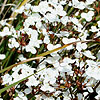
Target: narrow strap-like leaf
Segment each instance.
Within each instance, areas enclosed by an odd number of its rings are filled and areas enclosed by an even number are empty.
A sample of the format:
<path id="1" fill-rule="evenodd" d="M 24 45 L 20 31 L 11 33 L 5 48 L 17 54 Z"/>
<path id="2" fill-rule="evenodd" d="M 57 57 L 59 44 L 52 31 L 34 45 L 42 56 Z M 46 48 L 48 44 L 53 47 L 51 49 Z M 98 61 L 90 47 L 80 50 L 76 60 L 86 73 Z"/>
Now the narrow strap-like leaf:
<path id="1" fill-rule="evenodd" d="M 0 96 L 1 94 L 2 93 L 7 90 L 16 85 L 25 80 L 33 75 L 34 75 L 39 72 L 45 69 L 46 67 L 41 69 L 35 73 L 24 78 L 10 85 L 5 87 L 6 88 L 0 89 Z"/>
<path id="2" fill-rule="evenodd" d="M 29 0 L 24 0 L 17 9 L 19 9 L 26 4 Z M 13 18 L 14 19 L 17 15 L 19 13 L 13 12 L 10 17 L 11 18 Z M 10 23 L 8 24 L 11 24 L 13 20 L 12 20 L 8 22 Z"/>
<path id="3" fill-rule="evenodd" d="M 0 73 L 5 72 L 7 70 L 8 70 L 7 73 L 9 71 L 14 67 L 20 64 L 21 64 L 34 60 L 39 59 L 41 58 L 37 58 L 39 57 L 43 57 L 47 55 L 62 49 L 70 45 L 75 44 L 79 42 L 82 42 L 80 43 L 95 41 L 93 40 L 87 40 L 85 41 L 78 41 L 67 44 L 64 45 L 55 49 L 45 52 L 41 54 L 37 55 L 37 57 L 26 59 L 28 60 L 26 60 L 22 61 L 16 64 L 14 64 L 4 69 L 0 70 Z"/>
<path id="4" fill-rule="evenodd" d="M 54 49 L 50 51 L 48 51 L 39 55 L 38 56 L 38 57 L 42 57 L 54 52 L 62 49 L 68 46 L 79 42 L 83 43 L 86 42 L 91 42 L 95 40 L 87 40 L 85 41 L 78 41 L 67 44 L 64 45 L 64 46 Z M 35 73 L 24 78 L 6 87 L 0 90 L 0 94 L 7 90 L 8 89 L 9 89 L 14 86 L 25 80 L 33 75 L 34 75 L 39 72 L 46 68 L 46 67 L 41 69 Z M 24 63 L 38 58 L 36 56 L 35 58 L 31 58 L 26 60 L 25 62 L 25 60 L 21 62 L 20 61 L 17 65 L 22 63 L 23 62 Z M 15 67 L 13 66 L 17 66 L 15 64 L 11 66 L 8 67 L 10 68 Z"/>

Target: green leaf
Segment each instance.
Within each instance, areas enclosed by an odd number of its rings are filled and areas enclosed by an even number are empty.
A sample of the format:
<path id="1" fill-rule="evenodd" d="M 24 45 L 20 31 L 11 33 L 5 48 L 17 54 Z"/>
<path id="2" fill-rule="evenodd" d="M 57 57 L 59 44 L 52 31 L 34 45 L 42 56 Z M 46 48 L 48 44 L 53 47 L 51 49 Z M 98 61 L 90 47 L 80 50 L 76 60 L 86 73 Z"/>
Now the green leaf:
<path id="1" fill-rule="evenodd" d="M 29 58 L 29 59 L 22 61 L 16 64 L 14 64 L 8 67 L 1 70 L 0 69 L 0 73 L 2 73 L 6 71 L 7 69 L 9 71 L 10 70 L 14 67 L 20 64 L 21 64 L 34 60 L 42 58 L 44 58 L 40 56 L 40 57 Z"/>
<path id="2" fill-rule="evenodd" d="M 2 89 L 0 89 L 0 96 L 1 94 L 2 93 L 7 90 L 16 85 L 25 80 L 33 75 L 34 75 L 39 72 L 45 69 L 46 68 L 43 68 L 41 69 L 35 73 L 24 78 L 8 86 Z"/>
<path id="3" fill-rule="evenodd" d="M 36 56 L 37 57 L 26 59 L 28 60 L 25 60 L 16 64 L 14 64 L 4 69 L 0 70 L 0 73 L 5 72 L 7 69 L 9 71 L 10 70 L 14 67 L 20 64 L 22 64 L 36 59 L 39 59 L 40 56 L 40 58 L 52 53 L 67 47 L 67 46 L 78 43 L 78 42 L 82 42 L 82 43 L 86 42 L 90 42 L 95 40 L 87 40 L 85 41 L 78 41 L 67 44 L 64 45 L 55 49 L 45 52 Z"/>
<path id="4" fill-rule="evenodd" d="M 69 16 L 72 12 L 74 9 L 74 7 L 71 7 L 67 14 Z"/>
<path id="5" fill-rule="evenodd" d="M 80 42 L 84 43 L 85 42 L 90 42 L 95 40 L 88 40 L 86 41 L 80 41 L 74 42 L 67 44 L 64 45 L 64 46 L 51 50 L 41 54 L 34 58 L 31 58 L 26 60 L 22 62 L 19 62 L 17 65 L 23 63 L 30 61 L 34 59 L 37 59 L 37 57 L 42 57 L 54 52 L 64 48 L 70 45 Z M 33 74 L 18 81 L 0 90 L 0 94 L 8 89 L 9 89 L 14 86 L 25 80 L 33 75 L 34 75 L 39 72 L 46 68 L 47 67 L 40 69 L 40 70 Z M 14 66 L 12 67 L 16 66 L 14 65 L 7 67 L 7 69 L 4 69 L 0 71 L 0 73 L 3 72 L 8 69 L 9 68 L 13 68 L 11 67 Z"/>

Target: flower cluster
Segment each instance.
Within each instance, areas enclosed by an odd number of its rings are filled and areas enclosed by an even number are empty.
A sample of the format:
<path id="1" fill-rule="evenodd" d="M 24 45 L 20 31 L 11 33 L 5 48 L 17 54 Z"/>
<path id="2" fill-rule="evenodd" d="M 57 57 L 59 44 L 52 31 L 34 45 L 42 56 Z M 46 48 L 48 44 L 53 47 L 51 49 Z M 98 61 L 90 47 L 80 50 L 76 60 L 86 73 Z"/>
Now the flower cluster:
<path id="1" fill-rule="evenodd" d="M 9 73 L 1 76 L 2 80 L 2 86 L 6 85 L 10 85 L 26 77 L 29 78 L 17 85 L 12 90 L 12 88 L 7 91 L 8 94 L 13 94 L 9 96 L 15 99 L 13 100 L 28 100 L 28 97 L 33 98 L 37 100 L 86 100 L 89 98 L 94 98 L 98 100 L 100 99 L 100 86 L 97 84 L 100 84 L 100 48 L 99 43 L 93 43 L 95 42 L 87 43 L 81 41 L 86 41 L 90 39 L 99 41 L 100 33 L 100 23 L 97 12 L 93 5 L 95 5 L 99 2 L 95 0 L 85 0 L 81 1 L 77 0 L 42 0 L 36 5 L 32 5 L 31 3 L 27 3 L 25 6 L 19 7 L 21 8 L 13 11 L 19 14 L 14 21 L 21 17 L 23 21 L 22 21 L 20 29 L 18 25 L 9 27 L 9 25 L 6 20 L 0 22 L 3 28 L 0 32 L 0 36 L 1 42 L 0 46 L 5 43 L 7 44 L 2 48 L 0 50 L 0 60 L 2 61 L 0 64 L 3 68 L 7 67 L 7 66 L 27 59 L 38 55 L 45 52 L 58 48 L 62 46 L 73 42 L 74 43 L 62 49 L 49 54 L 44 59 L 36 60 L 23 64 L 18 65 L 12 69 Z M 9 61 L 6 65 L 5 61 Z M 4 50 L 5 47 L 8 49 Z M 3 38 L 3 43 L 2 41 Z"/>

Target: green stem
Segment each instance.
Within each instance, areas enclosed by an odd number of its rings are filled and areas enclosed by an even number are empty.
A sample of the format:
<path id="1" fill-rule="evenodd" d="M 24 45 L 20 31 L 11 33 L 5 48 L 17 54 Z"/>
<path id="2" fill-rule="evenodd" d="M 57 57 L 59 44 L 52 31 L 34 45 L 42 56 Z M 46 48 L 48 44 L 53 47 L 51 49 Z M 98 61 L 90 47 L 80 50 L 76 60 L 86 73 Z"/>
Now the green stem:
<path id="1" fill-rule="evenodd" d="M 74 7 L 70 7 L 72 8 L 68 11 L 67 15 L 69 16 L 74 9 Z"/>
<path id="2" fill-rule="evenodd" d="M 33 75 L 34 75 L 41 71 L 45 69 L 46 67 L 41 69 L 35 73 L 24 78 L 10 85 L 5 87 L 6 88 L 0 89 L 0 96 L 1 94 L 2 93 L 7 90 L 16 85 L 25 80 Z"/>

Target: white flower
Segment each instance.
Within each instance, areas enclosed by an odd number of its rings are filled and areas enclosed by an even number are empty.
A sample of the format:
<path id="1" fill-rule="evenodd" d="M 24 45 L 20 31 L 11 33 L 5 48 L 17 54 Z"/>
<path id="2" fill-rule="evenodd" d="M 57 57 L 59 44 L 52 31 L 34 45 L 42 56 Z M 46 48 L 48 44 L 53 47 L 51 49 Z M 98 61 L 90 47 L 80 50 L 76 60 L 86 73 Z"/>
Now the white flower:
<path id="1" fill-rule="evenodd" d="M 83 95 L 80 93 L 77 94 L 78 100 L 82 100 L 83 99 Z"/>
<path id="2" fill-rule="evenodd" d="M 90 51 L 89 50 L 82 53 L 87 57 L 92 59 L 96 59 L 96 57 L 92 55 Z"/>
<path id="3" fill-rule="evenodd" d="M 86 6 L 86 4 L 85 3 L 81 1 L 81 3 L 80 1 L 76 7 L 77 8 L 81 10 L 83 10 Z"/>
<path id="4" fill-rule="evenodd" d="M 90 67 L 88 67 L 86 71 L 86 74 L 90 77 L 92 77 L 96 79 L 96 80 L 100 80 L 100 68 L 92 66 Z"/>
<path id="5" fill-rule="evenodd" d="M 20 35 L 20 31 L 16 31 L 13 25 L 10 29 L 10 30 L 13 34 L 12 35 L 14 38 L 18 38 Z"/>
<path id="6" fill-rule="evenodd" d="M 11 76 L 13 77 L 13 79 L 12 83 L 13 83 L 22 79 L 34 73 L 34 68 L 29 67 L 27 64 L 22 64 L 18 65 L 18 66 L 13 68 L 12 70 L 13 72 Z M 19 71 L 21 71 L 20 75 L 19 72 Z"/>
<path id="7" fill-rule="evenodd" d="M 78 16 L 79 15 L 79 11 L 75 13 L 75 16 Z"/>
<path id="8" fill-rule="evenodd" d="M 45 37 L 47 34 L 48 34 L 46 29 L 44 28 L 42 28 L 42 32 Z"/>
<path id="9" fill-rule="evenodd" d="M 55 68 L 59 67 L 59 62 L 60 56 L 55 53 L 55 57 L 53 54 L 52 56 L 54 57 L 48 57 L 45 61 L 49 63 L 50 64 L 52 64 Z"/>
<path id="10" fill-rule="evenodd" d="M 37 40 L 38 38 L 38 32 L 35 30 L 29 29 L 27 32 L 27 34 L 31 36 L 30 38 L 31 42 L 33 40 Z"/>
<path id="11" fill-rule="evenodd" d="M 93 91 L 92 87 L 86 87 L 91 94 Z"/>
<path id="12" fill-rule="evenodd" d="M 54 34 L 58 37 L 61 37 L 66 36 L 67 37 L 71 34 L 69 32 L 65 31 L 59 31 L 61 32 L 56 34 L 56 33 Z"/>
<path id="13" fill-rule="evenodd" d="M 1 76 L 3 80 L 2 86 L 3 85 L 10 83 L 12 80 L 12 76 L 8 75 L 10 74 L 5 74 L 4 76 Z"/>
<path id="14" fill-rule="evenodd" d="M 60 21 L 57 15 L 58 14 L 52 13 L 46 13 L 48 14 L 44 15 L 44 18 L 48 19 L 51 23 L 52 22 L 58 21 L 59 22 Z"/>
<path id="15" fill-rule="evenodd" d="M 100 60 L 100 49 L 97 54 L 98 59 Z"/>
<path id="16" fill-rule="evenodd" d="M 58 4 L 58 0 L 49 0 L 49 2 L 54 4 Z"/>
<path id="17" fill-rule="evenodd" d="M 20 91 L 16 90 L 16 92 L 17 92 L 19 97 L 23 97 L 24 95 L 24 93 Z"/>
<path id="18" fill-rule="evenodd" d="M 68 16 L 64 16 L 61 18 L 61 22 L 65 25 L 66 25 L 69 19 L 68 20 Z"/>
<path id="19" fill-rule="evenodd" d="M 13 68 L 12 71 L 16 71 L 17 72 L 22 68 L 24 67 L 25 69 L 25 64 L 20 64 L 22 65 L 18 65 L 18 66 Z"/>
<path id="20" fill-rule="evenodd" d="M 42 27 L 42 23 L 39 21 L 37 21 L 36 25 L 36 29 L 37 27 L 38 29 Z"/>
<path id="21" fill-rule="evenodd" d="M 81 61 L 79 64 L 81 70 L 83 66 L 84 68 L 85 62 Z"/>
<path id="22" fill-rule="evenodd" d="M 5 54 L 0 54 L 0 60 L 6 59 L 4 58 L 6 57 Z"/>
<path id="23" fill-rule="evenodd" d="M 85 80 L 85 81 L 87 84 L 85 85 L 91 87 L 94 86 L 97 81 L 97 80 L 91 77 L 87 76 Z M 89 82 L 87 81 L 90 80 Z"/>
<path id="24" fill-rule="evenodd" d="M 100 99 L 100 89 L 97 93 L 98 93 L 98 95 L 94 97 L 98 100 Z"/>
<path id="25" fill-rule="evenodd" d="M 16 38 L 12 38 L 10 39 L 9 40 L 8 47 L 10 48 L 14 48 L 14 47 L 18 48 L 19 47 L 19 43 L 14 39 Z"/>
<path id="26" fill-rule="evenodd" d="M 23 27 L 29 27 L 30 25 L 34 25 L 35 24 L 34 21 L 35 20 L 34 17 L 30 16 L 25 20 L 25 21 L 23 25 L 25 26 Z"/>
<path id="27" fill-rule="evenodd" d="M 87 44 L 86 43 L 82 43 L 80 42 L 76 44 L 76 48 L 80 53 L 82 49 L 86 49 L 87 48 Z"/>
<path id="28" fill-rule="evenodd" d="M 81 13 L 81 17 L 86 19 L 87 22 L 88 20 L 88 22 L 92 20 L 92 16 L 94 16 L 94 12 L 92 11 L 87 12 L 89 13 L 83 13 L 85 12 Z"/>
<path id="29" fill-rule="evenodd" d="M 92 66 L 97 66 L 97 62 L 96 62 L 92 60 L 87 60 L 86 59 L 87 65 Z"/>
<path id="30" fill-rule="evenodd" d="M 86 5 L 90 5 L 91 4 L 95 1 L 97 0 L 86 0 L 85 4 L 86 2 Z"/>
<path id="31" fill-rule="evenodd" d="M 56 90 L 52 87 L 48 85 L 50 84 L 45 83 L 47 84 L 44 84 L 43 87 L 42 85 L 40 89 L 43 91 L 55 92 L 53 91 Z"/>
<path id="32" fill-rule="evenodd" d="M 21 74 L 17 74 L 19 73 L 15 71 L 12 75 L 13 79 L 12 83 L 16 82 L 28 76 L 29 75 L 31 74 L 27 74 L 29 73 L 23 69 L 21 69 Z"/>
<path id="33" fill-rule="evenodd" d="M 40 100 L 55 100 L 54 97 L 49 97 L 44 95 L 40 98 L 42 99 L 39 99 Z M 38 99 L 35 99 L 37 100 L 38 100 Z"/>
<path id="34" fill-rule="evenodd" d="M 63 97 L 63 100 L 71 100 L 68 93 L 66 91 L 63 95 L 64 99 Z"/>
<path id="35" fill-rule="evenodd" d="M 69 58 L 64 58 L 62 63 L 60 63 L 60 67 L 58 67 L 58 70 L 61 72 L 67 72 L 67 74 L 72 75 L 73 74 L 72 67 L 70 64 L 75 62 L 76 61 Z"/>
<path id="36" fill-rule="evenodd" d="M 90 66 L 86 69 L 86 75 L 89 75 L 87 76 L 92 77 L 96 79 L 96 80 L 100 80 L 100 70 L 99 66 L 100 66 L 99 62 L 95 62 L 92 60 L 87 60 L 86 62 L 88 63 L 86 64 Z"/>
<path id="37" fill-rule="evenodd" d="M 20 99 L 24 100 L 28 100 L 29 99 L 25 96 Z"/>
<path id="38" fill-rule="evenodd" d="M 91 27 L 90 31 L 93 32 L 97 32 L 99 30 L 95 27 L 97 26 L 91 26 Z"/>
<path id="39" fill-rule="evenodd" d="M 1 20 L 0 23 L 3 27 L 4 26 L 6 25 L 6 20 Z"/>
<path id="40" fill-rule="evenodd" d="M 70 64 L 75 62 L 76 61 L 70 58 L 66 57 L 62 60 L 64 61 L 60 64 L 63 66 L 67 65 L 65 64 Z"/>
<path id="41" fill-rule="evenodd" d="M 69 0 L 68 6 L 73 6 L 72 2 L 70 1 Z"/>
<path id="42" fill-rule="evenodd" d="M 29 41 L 28 45 L 25 46 L 24 48 L 26 49 L 27 52 L 31 52 L 32 54 L 34 54 L 37 52 L 35 47 L 40 48 L 40 44 L 42 44 L 42 40 L 38 40 L 38 32 L 36 30 L 31 30 L 30 32 L 26 32 L 31 35 L 30 41 Z M 31 32 L 31 33 L 30 33 Z"/>
<path id="43" fill-rule="evenodd" d="M 55 13 L 59 15 L 60 16 L 65 16 L 66 14 L 67 13 L 63 10 L 63 6 L 59 4 L 59 5 L 55 7 L 57 9 L 52 13 Z"/>
<path id="44" fill-rule="evenodd" d="M 72 3 L 74 7 L 79 9 L 82 10 L 86 7 L 86 6 L 84 2 L 80 2 L 77 0 L 72 0 Z"/>
<path id="45" fill-rule="evenodd" d="M 59 91 L 56 91 L 53 95 L 56 97 L 62 92 L 58 90 Z"/>
<path id="46" fill-rule="evenodd" d="M 16 13 L 20 13 L 24 12 L 24 8 L 26 7 L 22 6 L 20 8 L 15 10 Z"/>
<path id="47" fill-rule="evenodd" d="M 89 11 L 88 13 L 89 14 L 87 15 L 94 16 L 94 12 L 93 11 Z"/>
<path id="48" fill-rule="evenodd" d="M 100 21 L 97 22 L 98 26 L 99 28 L 100 26 Z"/>
<path id="49" fill-rule="evenodd" d="M 43 100 L 56 100 L 52 97 L 48 97 Z"/>
<path id="50" fill-rule="evenodd" d="M 83 93 L 84 97 L 88 95 L 88 92 L 85 92 Z"/>
<path id="51" fill-rule="evenodd" d="M 21 60 L 22 61 L 27 59 L 25 58 L 22 54 L 18 56 L 19 60 Z"/>
<path id="52" fill-rule="evenodd" d="M 100 30 L 99 30 L 96 35 L 95 38 L 96 36 L 96 38 L 100 36 Z"/>
<path id="53" fill-rule="evenodd" d="M 37 51 L 35 50 L 37 49 L 33 48 L 35 47 L 30 44 L 29 44 L 25 47 L 26 51 L 27 52 L 31 52 L 32 54 L 36 54 Z"/>
<path id="54" fill-rule="evenodd" d="M 85 41 L 87 37 L 88 35 L 89 37 L 88 31 L 86 30 L 82 30 L 81 34 L 79 34 L 80 39 Z"/>
<path id="55" fill-rule="evenodd" d="M 4 27 L 2 32 L 0 32 L 0 36 L 3 37 L 7 35 L 11 35 L 13 33 L 11 32 L 10 32 L 8 27 Z"/>
<path id="56" fill-rule="evenodd" d="M 76 25 L 80 24 L 79 23 L 78 19 L 76 18 L 71 18 L 71 21 Z"/>
<path id="57" fill-rule="evenodd" d="M 30 88 L 26 88 L 24 91 L 25 94 L 30 94 L 32 91 L 32 89 Z"/>
<path id="58" fill-rule="evenodd" d="M 47 47 L 48 51 L 49 50 L 55 49 L 54 48 L 53 44 L 48 44 Z"/>
<path id="59" fill-rule="evenodd" d="M 62 5 L 65 5 L 66 4 L 66 0 L 62 0 L 64 1 L 60 1 L 61 6 Z"/>
<path id="60" fill-rule="evenodd" d="M 17 73 L 16 71 L 12 73 L 13 81 L 12 83 L 16 82 L 23 78 L 23 75 L 20 76 L 18 73 L 18 71 Z"/>
<path id="61" fill-rule="evenodd" d="M 32 41 L 34 42 L 33 46 L 39 48 L 40 48 L 40 44 L 42 44 L 42 40 L 36 40 Z"/>
<path id="62" fill-rule="evenodd" d="M 82 57 L 81 53 L 77 51 L 75 51 L 75 54 L 74 54 L 76 58 L 78 58 Z"/>
<path id="63" fill-rule="evenodd" d="M 21 98 L 17 100 L 27 100 L 28 100 L 26 96 L 25 97 L 23 92 L 15 91 L 18 93 L 18 97 Z M 16 100 L 18 99 L 14 99 Z"/>
<path id="64" fill-rule="evenodd" d="M 50 42 L 49 36 L 45 36 L 44 41 L 43 42 L 47 44 L 51 43 Z"/>
<path id="65" fill-rule="evenodd" d="M 49 44 L 48 43 L 47 48 L 48 50 L 52 50 L 57 48 L 61 46 L 61 44 L 55 44 L 57 45 Z M 58 51 L 54 52 L 55 53 Z"/>
<path id="66" fill-rule="evenodd" d="M 26 85 L 29 87 L 30 86 L 36 86 L 40 83 L 39 82 L 34 76 L 32 76 L 27 79 L 29 79 L 27 83 L 26 81 Z"/>
<path id="67" fill-rule="evenodd" d="M 46 15 L 44 14 L 48 11 L 51 12 L 52 11 L 51 7 L 48 6 L 48 2 L 46 1 L 41 1 L 38 6 L 33 6 L 32 9 L 33 12 L 39 12 L 44 15 Z"/>
<path id="68" fill-rule="evenodd" d="M 75 38 L 71 38 L 69 39 L 64 37 L 62 40 L 62 41 L 64 44 L 68 44 L 76 41 L 76 39 Z M 66 47 L 68 51 L 69 50 L 70 50 L 74 48 L 73 45 L 70 45 Z"/>
<path id="69" fill-rule="evenodd" d="M 56 80 L 56 76 L 57 78 L 59 74 L 58 71 L 51 68 L 47 68 L 49 69 L 46 69 L 44 75 L 45 75 L 44 82 L 45 83 L 51 82 L 49 83 L 51 84 L 55 84 Z M 52 74 L 51 75 L 51 73 L 52 73 Z"/>
<path id="70" fill-rule="evenodd" d="M 25 29 L 27 26 L 27 29 L 30 25 L 34 25 L 35 24 L 33 20 L 32 22 L 32 17 L 28 17 L 25 21 L 23 25 L 24 25 Z"/>
<path id="71" fill-rule="evenodd" d="M 31 8 L 31 4 L 27 3 L 26 2 L 25 9 L 29 10 Z"/>
<path id="72" fill-rule="evenodd" d="M 28 17 L 25 21 L 24 23 L 24 27 L 29 27 L 31 25 L 35 25 L 35 22 L 38 22 L 40 24 L 39 22 L 41 21 L 41 17 L 38 13 L 34 13 Z"/>

